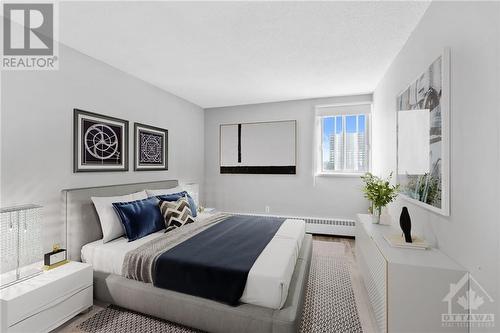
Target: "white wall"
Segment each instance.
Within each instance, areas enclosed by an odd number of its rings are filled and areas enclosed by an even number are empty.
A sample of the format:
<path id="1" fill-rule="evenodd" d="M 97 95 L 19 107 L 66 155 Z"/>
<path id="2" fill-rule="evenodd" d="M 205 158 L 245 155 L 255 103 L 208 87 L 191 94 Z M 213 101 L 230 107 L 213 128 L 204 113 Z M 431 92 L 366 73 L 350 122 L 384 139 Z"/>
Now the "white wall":
<path id="1" fill-rule="evenodd" d="M 368 206 L 360 191 L 361 182 L 359 177 L 318 177 L 315 186 L 313 180 L 313 138 L 315 105 L 357 102 L 371 102 L 372 95 L 358 95 L 360 96 L 341 97 L 280 102 L 207 109 L 205 115 L 205 206 L 233 212 L 242 212 L 265 213 L 265 206 L 270 206 L 270 214 L 279 214 L 320 217 L 354 218 L 356 213 L 366 211 Z M 258 175 L 236 174 L 219 174 L 219 124 L 240 123 L 271 120 L 297 120 L 297 175 Z"/>
<path id="2" fill-rule="evenodd" d="M 399 199 L 391 208 L 392 215 L 398 219 L 402 206 L 408 206 L 417 233 L 423 234 L 439 248 L 466 268 L 500 304 L 499 283 L 499 238 L 500 234 L 498 209 L 500 201 L 499 190 L 500 153 L 499 136 L 499 79 L 500 3 L 446 2 L 433 2 L 400 53 L 396 58 L 374 92 L 373 141 L 374 171 L 378 174 L 386 175 L 396 169 L 396 96 L 448 46 L 451 50 L 451 216 L 444 217 Z M 497 312 L 497 328 L 500 318 Z M 482 307 L 480 313 L 488 310 Z"/>
<path id="3" fill-rule="evenodd" d="M 195 105 L 65 46 L 61 45 L 59 51 L 60 66 L 58 71 L 14 71 L 2 73 L 1 148 L 1 206 L 26 203 L 37 203 L 44 206 L 43 214 L 44 246 L 47 251 L 54 242 L 64 243 L 64 221 L 61 213 L 60 190 L 67 188 L 170 179 L 186 181 L 202 182 L 204 157 L 204 114 L 202 109 Z M 133 139 L 129 136 L 129 172 L 73 173 L 73 107 L 129 120 L 129 135 L 133 134 L 133 122 L 139 122 L 169 129 L 169 170 L 133 172 Z"/>

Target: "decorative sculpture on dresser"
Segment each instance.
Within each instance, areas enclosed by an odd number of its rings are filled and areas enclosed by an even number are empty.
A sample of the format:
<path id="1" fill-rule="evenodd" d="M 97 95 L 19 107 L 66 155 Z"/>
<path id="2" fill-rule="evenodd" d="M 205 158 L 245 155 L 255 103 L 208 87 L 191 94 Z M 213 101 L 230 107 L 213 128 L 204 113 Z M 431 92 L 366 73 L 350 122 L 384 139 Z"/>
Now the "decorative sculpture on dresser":
<path id="1" fill-rule="evenodd" d="M 411 230 L 411 220 L 407 207 L 403 207 L 400 218 L 400 226 L 403 232 L 405 239 L 406 243 L 412 243 Z"/>

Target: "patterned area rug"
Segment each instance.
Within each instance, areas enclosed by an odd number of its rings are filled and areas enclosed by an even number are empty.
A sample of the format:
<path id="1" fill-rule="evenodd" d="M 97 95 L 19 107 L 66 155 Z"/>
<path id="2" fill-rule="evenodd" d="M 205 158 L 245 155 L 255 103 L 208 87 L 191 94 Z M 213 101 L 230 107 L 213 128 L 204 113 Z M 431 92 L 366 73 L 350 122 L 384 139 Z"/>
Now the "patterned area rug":
<path id="1" fill-rule="evenodd" d="M 81 331 L 92 333 L 154 333 L 158 332 L 165 333 L 192 333 L 201 331 L 150 316 L 131 311 L 112 305 L 99 312 L 95 315 L 77 326 Z"/>
<path id="2" fill-rule="evenodd" d="M 349 268 L 349 259 L 345 254 L 345 247 L 344 243 L 313 240 L 313 254 L 309 279 L 306 289 L 306 295 L 303 314 L 300 325 L 300 332 L 304 333 L 329 332 L 344 332 L 361 333 L 362 329 L 354 296 Z M 114 306 L 110 306 L 76 326 L 80 331 L 91 333 L 151 333 L 155 332 L 172 333 L 192 333 L 200 331 Z"/>
<path id="3" fill-rule="evenodd" d="M 345 254 L 345 246 L 343 243 L 323 241 L 314 241 L 312 259 L 309 278 L 306 290 L 306 295 L 300 328 L 300 332 L 306 333 L 307 332 L 362 332 L 361 322 L 360 321 L 353 290 L 349 268 L 349 259 Z"/>

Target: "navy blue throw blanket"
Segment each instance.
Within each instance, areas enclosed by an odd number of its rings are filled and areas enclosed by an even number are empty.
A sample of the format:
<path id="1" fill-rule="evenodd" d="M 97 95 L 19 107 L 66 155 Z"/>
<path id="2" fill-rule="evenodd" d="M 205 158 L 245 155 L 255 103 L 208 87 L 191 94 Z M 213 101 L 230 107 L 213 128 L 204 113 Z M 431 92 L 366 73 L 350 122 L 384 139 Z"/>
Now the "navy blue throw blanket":
<path id="1" fill-rule="evenodd" d="M 157 259 L 153 274 L 154 286 L 226 303 L 233 306 L 237 305 L 244 291 L 249 271 L 258 257 L 276 233 L 285 219 L 256 217 L 233 216 L 203 231 L 160 255 Z"/>

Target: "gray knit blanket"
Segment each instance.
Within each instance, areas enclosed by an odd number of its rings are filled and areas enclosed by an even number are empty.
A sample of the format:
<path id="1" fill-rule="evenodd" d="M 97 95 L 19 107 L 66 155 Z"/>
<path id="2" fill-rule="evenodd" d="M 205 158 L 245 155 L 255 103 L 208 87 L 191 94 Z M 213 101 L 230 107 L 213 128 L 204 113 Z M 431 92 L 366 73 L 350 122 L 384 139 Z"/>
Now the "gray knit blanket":
<path id="1" fill-rule="evenodd" d="M 149 283 L 153 283 L 153 270 L 155 266 L 156 260 L 161 254 L 199 233 L 228 218 L 230 215 L 222 213 L 217 213 L 209 217 L 183 226 L 170 231 L 157 238 L 150 241 L 137 248 L 126 253 L 122 268 L 122 275 L 127 278 Z"/>

